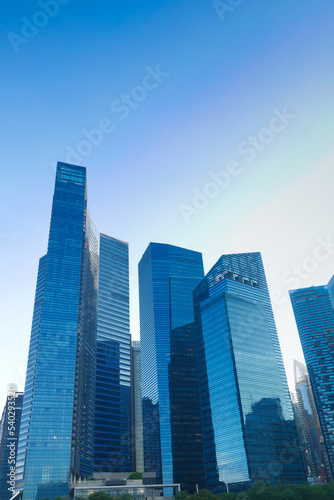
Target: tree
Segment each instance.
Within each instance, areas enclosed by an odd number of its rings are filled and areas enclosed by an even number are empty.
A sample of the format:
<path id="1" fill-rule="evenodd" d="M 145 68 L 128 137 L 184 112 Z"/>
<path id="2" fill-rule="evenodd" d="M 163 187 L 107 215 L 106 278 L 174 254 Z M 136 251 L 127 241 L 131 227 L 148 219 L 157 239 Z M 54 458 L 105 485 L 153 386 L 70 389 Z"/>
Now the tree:
<path id="1" fill-rule="evenodd" d="M 102 491 L 98 491 L 89 495 L 89 500 L 112 500 L 113 497 L 110 495 Z"/>
<path id="2" fill-rule="evenodd" d="M 191 500 L 219 500 L 219 497 L 215 495 L 210 491 L 206 489 L 200 489 L 198 493 L 194 493 L 194 494 L 189 496 L 188 499 Z"/>
<path id="3" fill-rule="evenodd" d="M 185 490 L 180 490 L 182 491 L 178 491 L 174 497 L 174 500 L 185 500 L 189 497 L 189 493 Z"/>
<path id="4" fill-rule="evenodd" d="M 232 493 L 220 493 L 216 495 L 209 491 L 204 489 L 192 495 L 185 491 L 180 491 L 175 495 L 174 500 L 334 500 L 334 482 L 326 484 L 316 485 L 310 485 L 306 483 L 290 485 L 279 484 L 274 486 L 263 481 L 257 481 L 251 488 L 238 494 Z"/>
<path id="5" fill-rule="evenodd" d="M 132 495 L 129 493 L 123 493 L 125 494 L 117 495 L 117 499 L 113 499 L 116 500 L 133 500 L 133 495 Z"/>
<path id="6" fill-rule="evenodd" d="M 128 480 L 129 479 L 142 479 L 143 475 L 143 473 L 141 472 L 132 472 L 129 476 Z"/>
<path id="7" fill-rule="evenodd" d="M 237 500 L 269 500 L 268 491 L 267 491 L 270 486 L 269 484 L 264 481 L 258 480 L 249 490 L 248 488 L 247 492 L 242 492 L 237 495 Z"/>
<path id="8" fill-rule="evenodd" d="M 294 491 L 298 497 L 296 495 L 296 498 L 304 500 L 329 500 L 333 497 L 330 496 L 328 497 L 325 491 L 324 486 L 320 485 L 299 484 L 301 485 L 296 485 L 291 487 Z"/>
<path id="9" fill-rule="evenodd" d="M 327 499 L 330 500 L 334 498 L 334 482 L 333 482 L 323 485 L 323 490 L 327 495 Z"/>

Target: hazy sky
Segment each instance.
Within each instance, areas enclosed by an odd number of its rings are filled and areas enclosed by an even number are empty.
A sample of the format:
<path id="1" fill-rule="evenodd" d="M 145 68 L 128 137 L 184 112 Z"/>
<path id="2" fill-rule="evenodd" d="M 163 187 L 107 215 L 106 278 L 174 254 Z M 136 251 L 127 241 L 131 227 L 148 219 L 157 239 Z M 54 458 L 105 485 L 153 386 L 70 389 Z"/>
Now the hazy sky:
<path id="1" fill-rule="evenodd" d="M 139 338 L 137 264 L 150 241 L 169 243 L 203 252 L 206 272 L 223 253 L 261 251 L 272 296 L 281 345 L 290 387 L 293 383 L 292 358 L 303 359 L 287 290 L 326 283 L 334 273 L 333 182 L 334 83 L 333 44 L 334 1 L 330 0 L 256 0 L 196 1 L 192 0 L 96 1 L 73 0 L 3 1 L 0 7 L 1 27 L 1 159 L 2 177 L 0 199 L 1 325 L 0 406 L 5 402 L 7 384 L 16 382 L 23 391 L 39 257 L 46 253 L 56 160 L 82 164 L 88 168 L 88 195 L 91 215 L 102 232 L 130 243 L 131 325 L 134 340 Z"/>

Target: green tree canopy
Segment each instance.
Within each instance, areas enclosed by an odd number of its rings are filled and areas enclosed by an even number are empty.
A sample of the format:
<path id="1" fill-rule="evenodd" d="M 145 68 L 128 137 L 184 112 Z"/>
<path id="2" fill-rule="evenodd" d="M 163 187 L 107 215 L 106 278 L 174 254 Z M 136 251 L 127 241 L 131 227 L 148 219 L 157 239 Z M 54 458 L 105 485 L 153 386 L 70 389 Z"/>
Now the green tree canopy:
<path id="1" fill-rule="evenodd" d="M 188 498 L 191 500 L 218 500 L 218 497 L 215 495 L 210 491 L 206 489 L 200 489 L 198 493 L 194 493 L 194 494 L 189 496 Z"/>
<path id="2" fill-rule="evenodd" d="M 130 474 L 128 479 L 142 479 L 143 475 L 143 473 L 141 472 L 133 472 Z"/>
<path id="3" fill-rule="evenodd" d="M 123 494 L 119 495 L 113 500 L 133 500 L 133 496 L 129 493 L 125 493 Z"/>
<path id="4" fill-rule="evenodd" d="M 102 491 L 97 491 L 89 495 L 89 500 L 112 500 L 113 497 L 110 495 Z"/>
<path id="5" fill-rule="evenodd" d="M 188 492 L 184 490 L 180 490 L 182 491 L 178 491 L 174 497 L 175 500 L 185 500 L 190 496 Z"/>
<path id="6" fill-rule="evenodd" d="M 306 483 L 293 485 L 271 485 L 263 481 L 257 481 L 252 487 L 245 491 L 238 494 L 234 493 L 220 493 L 216 495 L 209 491 L 204 489 L 192 495 L 185 491 L 178 492 L 175 496 L 175 500 L 334 500 L 334 482 L 326 484 L 314 485 L 310 485 Z"/>

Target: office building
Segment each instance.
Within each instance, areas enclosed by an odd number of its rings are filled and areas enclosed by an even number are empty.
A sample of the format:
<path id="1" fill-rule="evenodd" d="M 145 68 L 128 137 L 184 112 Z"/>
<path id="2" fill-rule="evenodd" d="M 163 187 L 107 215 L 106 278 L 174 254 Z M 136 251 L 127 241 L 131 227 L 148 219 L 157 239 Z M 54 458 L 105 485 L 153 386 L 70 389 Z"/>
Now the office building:
<path id="1" fill-rule="evenodd" d="M 17 447 L 20 428 L 21 417 L 23 397 L 23 393 L 16 392 L 16 386 L 9 386 L 7 400 L 3 412 L 0 424 L 0 500 L 8 500 L 13 496 L 15 489 L 15 473 L 17 453 Z"/>
<path id="2" fill-rule="evenodd" d="M 130 337 L 126 341 L 128 349 L 118 343 L 119 338 L 128 331 L 128 310 L 127 245 L 99 233 L 88 212 L 87 197 L 86 168 L 62 163 L 58 163 L 53 201 L 47 254 L 40 259 L 37 282 L 18 450 L 17 465 L 17 488 L 23 490 L 23 500 L 37 500 L 46 496 L 52 500 L 57 496 L 68 496 L 70 482 L 93 476 L 94 461 L 98 462 L 105 452 L 99 452 L 98 444 L 94 444 L 94 427 L 97 438 L 103 433 L 104 420 L 100 416 L 104 409 L 109 428 L 110 418 L 121 420 L 123 415 L 119 408 L 111 412 L 108 406 L 108 391 L 115 390 L 106 371 L 106 365 L 114 364 L 118 387 L 116 393 L 128 394 L 127 421 L 124 429 L 123 450 L 113 448 L 109 453 L 109 460 L 122 462 L 121 456 L 132 439 L 126 432 L 131 428 L 130 404 Z M 124 287 L 119 289 L 117 271 L 123 272 Z M 119 308 L 114 314 L 115 325 L 108 324 L 112 321 L 111 307 Z M 122 261 L 122 265 L 110 263 L 116 256 Z M 121 364 L 126 356 L 128 369 Z M 103 396 L 100 391 L 103 385 L 107 390 Z M 131 457 L 131 449 L 126 449 L 126 455 Z M 98 386 L 95 390 L 96 370 Z M 121 323 L 120 333 L 115 333 Z M 115 427 L 123 428 L 123 422 Z"/>
<path id="3" fill-rule="evenodd" d="M 328 286 L 316 286 L 290 291 L 290 297 L 302 346 L 317 411 L 325 444 L 332 476 L 334 472 L 334 310 L 330 295 L 333 279 Z"/>
<path id="4" fill-rule="evenodd" d="M 127 472 L 132 470 L 131 441 L 132 437 L 131 420 L 131 342 L 129 323 L 129 265 L 128 244 L 105 235 L 101 233 L 100 238 L 98 300 L 97 325 L 96 370 L 95 424 L 94 447 L 94 472 Z"/>
<path id="5" fill-rule="evenodd" d="M 158 481 L 165 484 L 180 483 L 185 490 L 194 491 L 197 485 L 204 487 L 203 457 L 198 378 L 198 372 L 190 358 L 196 362 L 194 333 L 189 333 L 194 319 L 192 291 L 204 276 L 202 258 L 200 253 L 166 244 L 150 243 L 139 264 L 139 287 L 143 410 L 144 450 L 145 470 L 156 472 Z"/>
<path id="6" fill-rule="evenodd" d="M 132 416 L 133 428 L 133 470 L 139 472 L 144 472 L 144 455 L 143 432 L 143 418 L 142 401 L 141 378 L 141 358 L 140 341 L 132 341 L 132 404 L 133 412 Z"/>
<path id="7" fill-rule="evenodd" d="M 194 491 L 205 486 L 204 463 L 200 396 L 199 385 L 199 376 L 197 358 L 197 344 L 195 324 L 191 323 L 171 330 L 171 357 L 169 367 L 170 412 L 172 436 L 174 481 L 179 481 L 189 491 Z"/>
<path id="8" fill-rule="evenodd" d="M 306 478 L 276 328 L 264 270 L 260 253 L 247 253 L 234 255 L 223 255 L 194 290 L 195 321 L 197 326 L 205 466 L 206 486 L 214 492 L 226 491 L 226 482 L 230 489 L 240 489 L 257 480 L 264 480 L 274 484 L 303 482 Z"/>
<path id="9" fill-rule="evenodd" d="M 306 367 L 298 361 L 294 360 L 295 395 L 292 400 L 294 409 L 298 433 L 305 463 L 307 467 L 308 476 L 313 482 L 319 480 L 323 482 L 332 480 L 327 454 L 325 447 L 318 416 L 309 379 Z"/>

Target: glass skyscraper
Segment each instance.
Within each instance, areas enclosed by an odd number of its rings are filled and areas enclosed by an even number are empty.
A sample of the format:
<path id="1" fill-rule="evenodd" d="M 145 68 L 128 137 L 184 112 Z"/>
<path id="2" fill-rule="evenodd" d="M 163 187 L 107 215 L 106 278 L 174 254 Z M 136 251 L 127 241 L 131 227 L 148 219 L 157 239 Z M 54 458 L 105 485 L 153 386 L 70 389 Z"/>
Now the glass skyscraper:
<path id="1" fill-rule="evenodd" d="M 132 471 L 131 414 L 131 344 L 129 324 L 129 271 L 128 244 L 105 235 L 101 234 L 100 242 L 97 329 L 96 387 L 95 429 L 94 450 L 94 472 L 128 472 Z"/>
<path id="2" fill-rule="evenodd" d="M 205 459 L 206 486 L 213 491 L 224 491 L 226 483 L 242 486 L 259 479 L 275 483 L 303 482 L 306 478 L 277 333 L 260 252 L 222 256 L 196 288 L 194 292 L 194 301 L 198 340 L 204 451 Z"/>
<path id="3" fill-rule="evenodd" d="M 304 458 L 310 478 L 319 478 L 324 482 L 332 480 L 328 459 L 321 430 L 318 416 L 309 379 L 306 367 L 298 361 L 294 360 L 294 372 L 296 393 L 295 400 L 293 399 L 297 427 Z"/>
<path id="4" fill-rule="evenodd" d="M 100 410 L 104 403 L 100 388 L 101 384 L 109 385 L 109 380 L 104 376 L 102 359 L 104 347 L 100 343 L 101 339 L 108 340 L 108 322 L 111 316 L 103 296 L 103 283 L 107 281 L 106 275 L 111 274 L 116 284 L 115 268 L 107 269 L 108 252 L 105 248 L 105 237 L 99 233 L 88 212 L 87 201 L 86 168 L 62 163 L 58 163 L 57 168 L 47 254 L 40 259 L 38 274 L 23 404 L 17 463 L 17 488 L 24 489 L 23 500 L 37 500 L 44 497 L 68 496 L 70 482 L 92 475 L 94 459 L 94 435 L 95 419 L 95 399 Z M 125 378 L 121 368 L 122 348 L 114 348 L 119 351 L 114 358 L 119 374 L 119 380 Z M 120 299 L 117 303 L 120 318 L 127 324 L 128 311 Z M 97 392 L 95 388 L 96 367 L 99 375 Z M 121 411 L 113 413 L 116 419 L 122 419 Z M 113 290 L 121 295 L 128 293 L 126 287 L 120 291 Z M 108 342 L 105 346 L 106 356 L 110 355 Z M 98 312 L 98 300 L 100 300 L 100 312 Z M 107 311 L 103 319 L 104 305 Z"/>
<path id="5" fill-rule="evenodd" d="M 156 472 L 158 480 L 167 483 L 177 482 L 190 491 L 194 490 L 196 483 L 203 487 L 203 459 L 198 382 L 197 370 L 189 359 L 196 361 L 195 352 L 194 333 L 189 331 L 194 320 L 192 291 L 204 276 L 202 258 L 200 253 L 166 244 L 150 243 L 139 264 L 139 287 L 141 343 L 142 379 L 145 470 Z"/>
<path id="6" fill-rule="evenodd" d="M 133 422 L 133 470 L 139 472 L 144 472 L 144 456 L 143 433 L 143 420 L 142 401 L 141 378 L 141 356 L 140 341 L 132 341 L 132 386 L 133 416 L 132 414 Z"/>
<path id="7" fill-rule="evenodd" d="M 332 477 L 334 472 L 334 309 L 331 301 L 333 278 L 327 286 L 317 286 L 290 291 L 290 297 L 303 350 L 311 385 L 331 469 Z"/>

